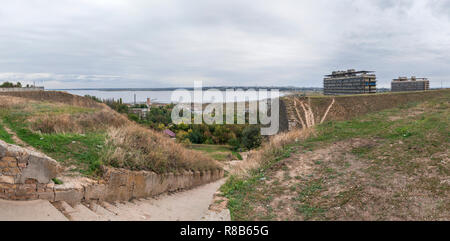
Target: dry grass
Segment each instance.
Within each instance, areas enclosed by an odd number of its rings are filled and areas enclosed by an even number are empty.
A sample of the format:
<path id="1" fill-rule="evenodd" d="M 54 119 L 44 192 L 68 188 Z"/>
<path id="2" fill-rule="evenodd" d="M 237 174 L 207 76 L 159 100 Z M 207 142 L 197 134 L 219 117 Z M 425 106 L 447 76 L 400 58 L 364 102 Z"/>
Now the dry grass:
<path id="1" fill-rule="evenodd" d="M 0 108 L 8 108 L 19 105 L 22 105 L 28 101 L 27 99 L 22 98 L 18 97 L 6 96 L 1 96 L 0 94 Z"/>
<path id="2" fill-rule="evenodd" d="M 22 92 L 0 92 L 0 96 L 16 97 L 20 97 L 26 99 L 38 101 L 54 102 L 67 104 L 69 105 L 82 107 L 93 108 L 105 108 L 106 105 L 97 102 L 91 99 L 83 97 L 70 94 L 65 92 L 57 91 L 26 91 Z"/>
<path id="3" fill-rule="evenodd" d="M 148 170 L 160 173 L 171 171 L 192 170 L 209 170 L 221 167 L 219 163 L 197 151 L 189 150 L 158 132 L 147 129 L 132 122 L 126 117 L 116 112 L 105 105 L 94 102 L 87 98 L 75 96 L 60 92 L 34 92 L 27 96 L 23 93 L 12 93 L 8 96 L 0 95 L 0 116 L 5 117 L 15 125 L 17 132 L 25 128 L 28 132 L 22 136 L 25 141 L 34 141 L 29 144 L 42 151 L 41 147 L 49 148 L 54 152 L 54 145 L 62 146 L 61 143 L 52 142 L 47 146 L 42 143 L 46 141 L 63 139 L 67 143 L 64 155 L 60 153 L 51 153 L 55 156 L 61 154 L 68 163 L 73 162 L 65 159 L 78 158 L 82 156 L 80 162 L 98 163 L 135 170 Z M 95 154 L 84 158 L 85 149 L 90 146 L 76 147 L 74 143 L 80 143 L 83 139 L 88 145 L 87 136 L 95 136 L 95 146 L 100 146 Z M 106 132 L 106 139 L 98 141 L 97 134 L 103 136 Z M 28 138 L 30 135 L 37 138 Z M 46 137 L 40 140 L 41 135 Z M 100 156 L 101 161 L 96 157 Z"/>
<path id="4" fill-rule="evenodd" d="M 46 115 L 33 116 L 28 120 L 31 124 L 31 129 L 35 131 L 39 131 L 42 133 L 83 133 L 101 130 L 105 130 L 111 127 L 119 127 L 129 123 L 127 118 L 117 113 L 103 109 L 103 110 L 95 112 L 75 114 L 76 115 L 68 114 L 53 115 L 45 114 Z"/>
<path id="5" fill-rule="evenodd" d="M 103 163 L 116 167 L 134 170 L 147 170 L 160 173 L 162 172 L 182 170 L 208 170 L 216 168 L 220 168 L 220 164 L 212 159 L 198 152 L 186 149 L 181 145 L 172 140 L 164 137 L 161 133 L 133 124 L 117 128 L 113 128 L 109 129 L 106 144 L 108 148 L 104 154 L 102 159 Z"/>
<path id="6" fill-rule="evenodd" d="M 263 144 L 261 148 L 252 151 L 248 153 L 247 159 L 240 163 L 235 166 L 231 173 L 232 174 L 240 176 L 244 176 L 248 174 L 248 171 L 256 169 L 262 165 L 265 161 L 270 160 L 279 155 L 287 145 L 298 142 L 305 139 L 311 135 L 315 131 L 312 129 L 300 129 L 287 132 L 281 133 L 272 137 L 269 141 Z"/>
<path id="7" fill-rule="evenodd" d="M 19 111 L 24 114 L 28 114 L 28 118 L 25 120 L 33 131 L 49 134 L 54 133 L 73 133 L 82 134 L 94 131 L 105 130 L 111 127 L 119 127 L 131 123 L 126 117 L 114 111 L 107 106 L 102 104 L 98 105 L 94 108 L 84 106 L 89 106 L 89 100 L 84 102 L 75 98 L 77 105 L 68 104 L 63 101 L 59 102 L 48 102 L 48 100 L 44 102 L 20 97 L 8 96 L 0 96 L 0 108 L 7 109 L 11 109 L 15 111 Z M 65 102 L 73 103 L 70 100 Z"/>

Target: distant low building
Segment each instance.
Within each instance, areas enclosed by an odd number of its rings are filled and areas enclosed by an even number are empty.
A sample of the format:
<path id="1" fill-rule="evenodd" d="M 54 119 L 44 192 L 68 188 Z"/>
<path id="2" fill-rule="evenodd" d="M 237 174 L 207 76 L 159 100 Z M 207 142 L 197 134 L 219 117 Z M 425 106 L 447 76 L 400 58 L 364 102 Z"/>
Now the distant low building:
<path id="1" fill-rule="evenodd" d="M 353 69 L 350 69 L 346 71 L 333 71 L 331 75 L 326 75 L 324 79 L 324 95 L 338 95 L 361 94 L 365 94 L 376 93 L 376 76 L 373 71 L 357 71 Z"/>
<path id="2" fill-rule="evenodd" d="M 398 79 L 394 79 L 391 83 L 391 91 L 393 92 L 414 91 L 424 91 L 429 90 L 430 86 L 429 81 L 427 78 L 417 78 L 413 76 L 409 79 L 406 77 L 399 77 Z"/>
<path id="3" fill-rule="evenodd" d="M 129 111 L 129 113 L 135 114 L 139 116 L 139 118 L 145 118 L 147 115 L 149 111 L 149 108 L 130 108 Z"/>

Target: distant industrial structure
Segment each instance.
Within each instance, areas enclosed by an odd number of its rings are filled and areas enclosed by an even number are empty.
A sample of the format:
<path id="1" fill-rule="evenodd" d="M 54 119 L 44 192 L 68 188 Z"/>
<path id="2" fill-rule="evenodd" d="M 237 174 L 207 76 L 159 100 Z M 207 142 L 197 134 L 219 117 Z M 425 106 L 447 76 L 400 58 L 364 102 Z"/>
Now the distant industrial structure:
<path id="1" fill-rule="evenodd" d="M 414 91 L 424 91 L 429 90 L 430 86 L 429 81 L 427 78 L 417 78 L 413 75 L 410 80 L 406 77 L 399 77 L 398 79 L 394 79 L 391 83 L 391 91 L 393 92 Z"/>
<path id="2" fill-rule="evenodd" d="M 346 71 L 333 71 L 331 75 L 326 75 L 324 79 L 324 95 L 340 95 L 359 94 L 363 94 L 376 93 L 376 76 L 373 71 L 357 71 L 353 69 L 350 69 Z"/>
<path id="3" fill-rule="evenodd" d="M 46 89 L 43 87 L 36 87 L 32 86 L 30 87 L 22 87 L 6 88 L 0 88 L 0 92 L 18 92 L 35 91 L 43 91 Z"/>

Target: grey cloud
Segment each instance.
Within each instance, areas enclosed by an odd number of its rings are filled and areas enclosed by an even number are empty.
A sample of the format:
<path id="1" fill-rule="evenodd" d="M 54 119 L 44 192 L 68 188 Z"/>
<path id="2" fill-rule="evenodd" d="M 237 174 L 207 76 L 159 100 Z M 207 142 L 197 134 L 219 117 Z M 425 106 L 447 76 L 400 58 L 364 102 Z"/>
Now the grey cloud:
<path id="1" fill-rule="evenodd" d="M 194 80 L 204 80 L 206 85 L 272 85 L 321 86 L 322 76 L 335 69 L 356 68 L 376 70 L 382 86 L 388 86 L 389 80 L 401 74 L 430 77 L 433 84 L 450 78 L 449 70 L 450 36 L 450 1 L 425 0 L 403 1 L 392 0 L 294 1 L 266 1 L 262 0 L 240 1 L 209 1 L 205 0 L 189 1 L 108 1 L 104 0 L 86 1 L 37 1 L 6 1 L 0 10 L 0 80 L 45 80 L 48 88 L 101 87 L 140 87 L 191 86 Z"/>

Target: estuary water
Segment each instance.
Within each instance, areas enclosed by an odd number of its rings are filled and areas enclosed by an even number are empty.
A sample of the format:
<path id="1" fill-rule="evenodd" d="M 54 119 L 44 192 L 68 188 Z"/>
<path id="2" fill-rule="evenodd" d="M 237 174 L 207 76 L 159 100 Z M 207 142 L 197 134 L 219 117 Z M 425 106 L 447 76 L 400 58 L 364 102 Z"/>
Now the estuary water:
<path id="1" fill-rule="evenodd" d="M 134 103 L 136 100 L 136 103 L 145 103 L 148 97 L 151 99 L 152 103 L 158 103 L 167 104 L 172 103 L 171 98 L 173 91 L 130 91 L 126 90 L 122 91 L 108 90 L 79 90 L 73 89 L 75 90 L 58 90 L 63 91 L 76 95 L 83 96 L 88 95 L 97 97 L 101 99 L 113 99 L 118 100 L 116 99 L 122 98 L 123 103 Z M 255 99 L 249 99 L 252 101 L 264 99 L 265 98 L 259 96 Z M 287 92 L 280 92 L 280 97 L 289 93 Z M 191 93 L 191 97 L 193 95 L 193 91 L 187 91 Z M 225 91 L 222 91 L 222 93 L 225 97 Z"/>

